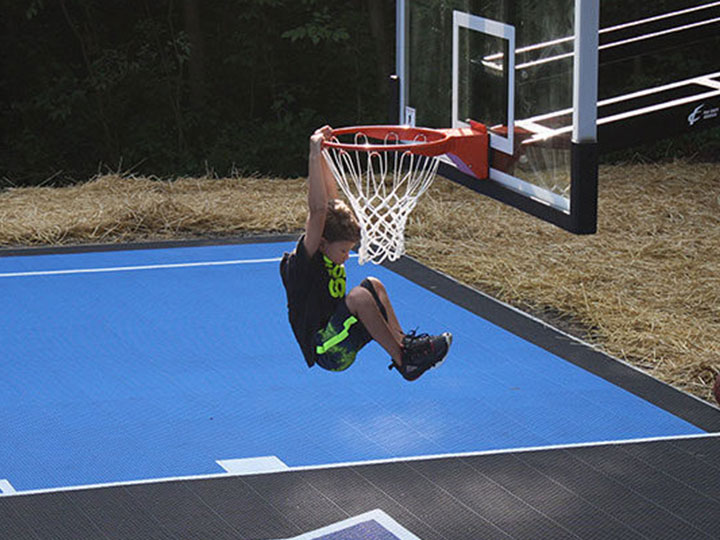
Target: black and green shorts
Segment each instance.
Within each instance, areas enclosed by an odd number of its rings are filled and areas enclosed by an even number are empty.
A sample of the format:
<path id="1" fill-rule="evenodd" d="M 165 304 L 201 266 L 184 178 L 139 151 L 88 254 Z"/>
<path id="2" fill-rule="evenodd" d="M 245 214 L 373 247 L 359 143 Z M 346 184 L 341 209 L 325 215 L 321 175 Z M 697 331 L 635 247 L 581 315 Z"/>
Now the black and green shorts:
<path id="1" fill-rule="evenodd" d="M 358 318 L 351 314 L 344 299 L 339 304 L 325 328 L 318 331 L 315 336 L 316 363 L 322 368 L 332 371 L 342 371 L 348 368 L 354 361 L 357 354 L 372 338 L 363 324 Z M 369 279 L 364 279 L 359 285 L 370 291 L 383 317 L 387 320 L 387 313 Z"/>

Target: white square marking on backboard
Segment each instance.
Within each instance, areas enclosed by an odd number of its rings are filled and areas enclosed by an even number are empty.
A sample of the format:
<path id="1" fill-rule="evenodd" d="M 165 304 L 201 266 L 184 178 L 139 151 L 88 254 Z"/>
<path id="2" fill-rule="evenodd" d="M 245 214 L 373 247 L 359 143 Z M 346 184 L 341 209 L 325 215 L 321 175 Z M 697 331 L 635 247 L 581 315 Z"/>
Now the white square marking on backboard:
<path id="1" fill-rule="evenodd" d="M 515 75 L 515 28 L 510 25 L 482 17 L 454 10 L 453 15 L 452 102 L 452 127 L 469 127 L 466 123 L 458 119 L 459 95 L 459 29 L 463 28 L 497 37 L 508 41 L 508 83 L 507 138 L 498 135 L 490 132 L 490 143 L 491 147 L 510 155 L 514 155 L 514 129 Z"/>

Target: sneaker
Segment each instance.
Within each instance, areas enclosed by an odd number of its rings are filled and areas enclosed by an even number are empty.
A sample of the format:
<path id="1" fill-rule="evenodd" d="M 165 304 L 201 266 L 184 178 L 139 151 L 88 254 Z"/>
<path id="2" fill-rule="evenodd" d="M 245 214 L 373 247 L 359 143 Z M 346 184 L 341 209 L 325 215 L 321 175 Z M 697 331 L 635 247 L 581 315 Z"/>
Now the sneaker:
<path id="1" fill-rule="evenodd" d="M 394 363 L 390 365 L 390 369 L 396 368 L 406 380 L 413 381 L 420 377 L 424 372 L 431 368 L 439 366 L 444 360 L 449 350 L 450 345 L 452 342 L 452 335 L 448 332 L 435 336 L 424 334 L 417 335 L 414 330 L 403 338 L 403 348 L 402 367 L 397 367 Z"/>

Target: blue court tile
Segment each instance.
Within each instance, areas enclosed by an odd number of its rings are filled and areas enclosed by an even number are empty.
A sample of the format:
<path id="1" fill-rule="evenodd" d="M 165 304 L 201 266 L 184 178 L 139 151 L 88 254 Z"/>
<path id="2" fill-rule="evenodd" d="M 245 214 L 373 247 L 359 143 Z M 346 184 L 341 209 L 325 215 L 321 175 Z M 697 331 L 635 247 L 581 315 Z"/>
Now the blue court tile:
<path id="1" fill-rule="evenodd" d="M 243 260 L 246 264 L 0 278 L 0 285 L 8 302 L 0 313 L 3 372 L 0 389 L 8 398 L 0 412 L 0 475 L 19 490 L 222 473 L 215 460 L 273 456 L 294 467 L 491 450 L 698 433 L 700 429 L 461 308 L 383 267 L 347 262 L 350 286 L 372 274 L 383 280 L 403 326 L 423 332 L 453 331 L 454 341 L 447 363 L 413 383 L 406 383 L 396 371 L 388 371 L 389 357 L 377 344 L 370 344 L 346 372 L 332 373 L 306 367 L 289 326 L 277 258 L 294 244 L 280 243 L 0 258 L 0 273 L 43 270 L 84 269 Z"/>

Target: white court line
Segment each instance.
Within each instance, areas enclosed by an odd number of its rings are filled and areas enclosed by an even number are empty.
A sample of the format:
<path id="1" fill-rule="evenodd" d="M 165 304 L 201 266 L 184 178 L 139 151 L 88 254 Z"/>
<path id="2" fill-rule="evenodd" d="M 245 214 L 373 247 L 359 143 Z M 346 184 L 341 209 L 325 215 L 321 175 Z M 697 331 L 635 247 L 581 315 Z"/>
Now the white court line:
<path id="1" fill-rule="evenodd" d="M 630 439 L 586 442 L 532 447 L 499 449 L 469 452 L 397 457 L 384 459 L 290 467 L 278 471 L 256 472 L 246 474 L 273 474 L 280 472 L 296 472 L 327 469 L 333 469 L 372 465 L 396 463 L 405 463 L 441 459 L 473 457 L 556 450 L 584 448 L 611 445 L 617 445 L 720 437 L 720 432 Z M 184 481 L 216 479 L 247 475 L 245 474 L 223 473 L 171 477 L 81 485 L 29 490 L 10 493 L 0 493 L 0 498 L 7 496 L 21 496 L 125 486 L 131 486 Z"/>
<path id="2" fill-rule="evenodd" d="M 176 263 L 130 266 L 93 268 L 54 270 L 1 273 L 0 278 L 30 277 L 39 276 L 74 275 L 79 274 L 106 273 L 151 270 L 181 268 L 204 267 L 237 265 L 250 264 L 256 264 L 281 261 L 281 257 L 274 258 L 237 260 L 213 261 Z"/>
<path id="3" fill-rule="evenodd" d="M 312 531 L 290 538 L 283 539 L 286 540 L 316 540 L 334 533 L 339 533 L 348 530 L 355 525 L 361 524 L 370 521 L 374 521 L 382 526 L 386 532 L 392 533 L 398 540 L 421 540 L 421 539 L 403 527 L 379 508 L 360 515 L 352 517 L 316 530 Z"/>
<path id="4" fill-rule="evenodd" d="M 0 278 L 9 278 L 85 274 L 138 271 L 151 270 L 184 268 L 203 267 L 224 266 L 268 263 L 281 261 L 282 257 L 239 260 L 211 261 L 160 264 L 114 267 L 86 268 L 72 269 L 0 273 Z M 358 254 L 351 254 L 350 258 L 358 257 Z"/>
<path id="5" fill-rule="evenodd" d="M 4 479 L 0 479 L 0 494 L 8 495 L 10 494 L 14 494 L 17 492 L 16 491 L 9 481 Z"/>
<path id="6" fill-rule="evenodd" d="M 275 472 L 289 470 L 288 466 L 276 456 L 261 456 L 263 457 L 233 459 L 225 460 L 218 460 L 215 462 L 229 473 L 235 475 L 256 474 L 260 473 Z"/>
<path id="7" fill-rule="evenodd" d="M 413 462 L 440 459 L 472 457 L 544 451 L 573 449 L 612 445 L 618 445 L 691 439 L 720 437 L 720 432 L 716 433 L 703 433 L 630 439 L 585 442 L 543 446 L 497 449 L 480 451 L 401 457 L 384 459 L 305 466 L 291 467 L 289 471 L 301 471 L 323 469 L 329 469 L 370 465 Z"/>

